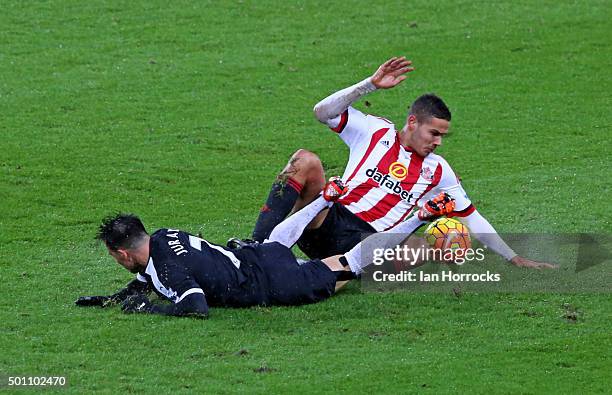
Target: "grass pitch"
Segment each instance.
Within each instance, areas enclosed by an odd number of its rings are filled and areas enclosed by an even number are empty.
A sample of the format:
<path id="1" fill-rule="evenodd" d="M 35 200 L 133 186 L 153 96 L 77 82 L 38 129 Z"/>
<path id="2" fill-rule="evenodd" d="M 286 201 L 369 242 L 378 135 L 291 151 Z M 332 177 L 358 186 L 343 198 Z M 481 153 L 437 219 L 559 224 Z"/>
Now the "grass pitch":
<path id="1" fill-rule="evenodd" d="M 439 150 L 461 176 L 476 207 L 502 232 L 596 232 L 611 227 L 608 203 L 611 181 L 611 52 L 610 3 L 606 1 L 574 2 L 316 2 L 245 1 L 225 2 L 114 2 L 7 2 L 0 17 L 0 266 L 3 297 L 0 301 L 0 376 L 66 375 L 70 392 L 198 393 L 267 392 L 364 392 L 593 393 L 610 391 L 610 294 L 476 294 L 362 293 L 356 285 L 323 304 L 290 308 L 213 309 L 209 321 L 122 314 L 117 310 L 79 309 L 72 305 L 78 295 L 110 293 L 131 279 L 92 239 L 100 218 L 114 211 L 137 212 L 149 228 L 178 227 L 221 243 L 231 235 L 248 236 L 271 181 L 293 151 L 303 147 L 318 152 L 330 174 L 341 173 L 348 153 L 342 142 L 313 119 L 311 106 L 329 93 L 365 78 L 387 57 L 406 54 L 418 69 L 399 88 L 369 95 L 366 111 L 390 118 L 401 128 L 409 102 L 426 90 L 441 94 L 453 112 L 453 134 Z"/>

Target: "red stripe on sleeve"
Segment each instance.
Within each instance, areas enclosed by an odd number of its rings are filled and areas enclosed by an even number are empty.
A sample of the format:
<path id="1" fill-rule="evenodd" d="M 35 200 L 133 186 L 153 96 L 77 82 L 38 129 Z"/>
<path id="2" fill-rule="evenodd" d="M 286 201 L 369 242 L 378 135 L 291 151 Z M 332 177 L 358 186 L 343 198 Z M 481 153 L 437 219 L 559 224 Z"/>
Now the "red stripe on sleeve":
<path id="1" fill-rule="evenodd" d="M 329 128 L 333 131 L 337 133 L 341 133 L 345 127 L 348 121 L 348 109 L 341 114 L 341 119 L 337 127 L 333 128 Z"/>

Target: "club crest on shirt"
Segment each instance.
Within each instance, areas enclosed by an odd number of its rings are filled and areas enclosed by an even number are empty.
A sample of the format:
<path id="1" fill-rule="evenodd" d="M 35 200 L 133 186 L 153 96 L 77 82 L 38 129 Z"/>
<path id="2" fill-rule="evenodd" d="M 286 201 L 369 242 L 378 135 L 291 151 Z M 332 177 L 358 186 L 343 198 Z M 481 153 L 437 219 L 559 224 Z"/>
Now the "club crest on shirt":
<path id="1" fill-rule="evenodd" d="M 420 174 L 425 180 L 432 181 L 433 179 L 433 175 L 432 170 L 428 167 L 424 167 L 423 169 L 422 167 Z"/>

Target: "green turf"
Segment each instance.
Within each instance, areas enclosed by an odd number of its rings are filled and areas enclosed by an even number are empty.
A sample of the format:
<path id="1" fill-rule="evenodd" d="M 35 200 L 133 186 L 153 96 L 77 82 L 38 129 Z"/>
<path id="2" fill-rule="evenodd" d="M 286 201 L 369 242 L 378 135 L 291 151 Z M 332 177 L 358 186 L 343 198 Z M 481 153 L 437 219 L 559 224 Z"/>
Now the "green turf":
<path id="1" fill-rule="evenodd" d="M 610 229 L 611 141 L 611 6 L 609 1 L 408 2 L 156 1 L 109 2 L 59 1 L 3 2 L 0 19 L 0 270 L 3 296 L 0 300 L 0 375 L 65 375 L 72 393 L 260 392 L 601 393 L 609 391 L 611 380 L 610 294 L 495 294 L 361 293 L 357 285 L 323 304 L 293 308 L 213 309 L 209 321 L 123 315 L 117 310 L 78 309 L 71 304 L 78 295 L 112 292 L 130 279 L 92 239 L 100 218 L 116 210 L 136 212 L 149 227 L 178 227 L 222 243 L 231 235 L 248 236 L 273 177 L 294 150 L 303 147 L 318 152 L 330 173 L 341 173 L 348 153 L 343 144 L 312 117 L 312 106 L 326 95 L 366 77 L 387 57 L 406 54 L 418 68 L 400 88 L 370 95 L 367 111 L 390 118 L 401 127 L 407 105 L 422 92 L 434 91 L 444 97 L 453 112 L 453 134 L 440 150 L 461 176 L 475 205 L 499 230 L 509 232 L 595 232 Z"/>

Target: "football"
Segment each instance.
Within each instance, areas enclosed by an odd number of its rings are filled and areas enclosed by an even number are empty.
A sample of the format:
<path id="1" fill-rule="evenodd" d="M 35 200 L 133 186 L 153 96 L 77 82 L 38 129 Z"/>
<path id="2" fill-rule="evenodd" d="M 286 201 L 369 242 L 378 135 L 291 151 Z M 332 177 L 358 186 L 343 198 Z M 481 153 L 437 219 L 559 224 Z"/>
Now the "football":
<path id="1" fill-rule="evenodd" d="M 471 240 L 469 231 L 466 225 L 463 224 L 457 220 L 452 218 L 443 217 L 434 221 L 425 229 L 424 234 L 426 240 L 429 245 L 436 249 L 447 250 L 451 250 L 456 253 L 471 248 Z"/>

